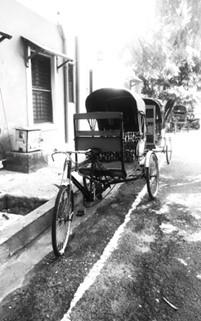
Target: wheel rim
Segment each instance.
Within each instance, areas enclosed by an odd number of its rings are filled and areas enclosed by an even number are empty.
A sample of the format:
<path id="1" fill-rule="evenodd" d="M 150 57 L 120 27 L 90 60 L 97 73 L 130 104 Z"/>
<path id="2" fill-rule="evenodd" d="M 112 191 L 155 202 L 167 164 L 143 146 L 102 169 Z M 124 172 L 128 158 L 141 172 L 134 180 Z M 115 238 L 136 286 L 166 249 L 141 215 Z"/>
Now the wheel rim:
<path id="1" fill-rule="evenodd" d="M 61 194 L 59 202 L 57 208 L 56 218 L 55 225 L 55 232 L 56 250 L 56 254 L 63 255 L 68 242 L 71 230 L 71 224 L 73 216 L 73 214 L 72 197 L 70 196 L 69 189 L 64 189 Z"/>

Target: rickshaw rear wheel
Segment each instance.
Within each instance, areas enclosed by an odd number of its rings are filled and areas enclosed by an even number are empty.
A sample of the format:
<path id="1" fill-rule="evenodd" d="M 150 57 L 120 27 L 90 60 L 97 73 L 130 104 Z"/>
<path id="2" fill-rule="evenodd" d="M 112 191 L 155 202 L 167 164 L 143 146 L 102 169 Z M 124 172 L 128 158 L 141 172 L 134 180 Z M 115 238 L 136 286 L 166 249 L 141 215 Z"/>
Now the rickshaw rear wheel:
<path id="1" fill-rule="evenodd" d="M 146 167 L 145 168 L 145 176 L 147 187 L 148 192 L 150 199 L 154 200 L 158 192 L 159 182 L 159 169 L 157 155 L 156 157 L 155 153 L 151 153 L 149 160 L 148 166 Z"/>
<path id="2" fill-rule="evenodd" d="M 68 243 L 71 231 L 71 222 L 72 224 L 74 206 L 73 193 L 70 188 L 70 185 L 64 186 L 66 185 L 61 185 L 59 191 L 57 195 L 53 212 L 52 225 L 52 243 L 54 254 L 58 257 L 64 254 L 66 248 Z"/>
<path id="3" fill-rule="evenodd" d="M 170 137 L 167 142 L 166 140 L 165 151 L 166 157 L 166 161 L 168 165 L 169 165 L 171 161 L 172 157 L 172 143 Z"/>

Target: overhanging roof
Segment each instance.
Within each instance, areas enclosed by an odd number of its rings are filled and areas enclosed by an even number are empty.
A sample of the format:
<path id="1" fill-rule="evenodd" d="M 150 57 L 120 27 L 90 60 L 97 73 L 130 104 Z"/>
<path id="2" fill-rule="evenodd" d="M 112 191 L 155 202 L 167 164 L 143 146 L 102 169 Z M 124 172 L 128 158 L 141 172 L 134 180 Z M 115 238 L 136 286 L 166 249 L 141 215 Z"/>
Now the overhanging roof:
<path id="1" fill-rule="evenodd" d="M 0 31 L 0 42 L 1 42 L 5 39 L 10 39 L 13 37 L 11 35 L 4 33 Z"/>
<path id="2" fill-rule="evenodd" d="M 24 37 L 21 37 L 23 41 L 26 45 L 31 47 L 32 51 L 33 51 L 36 53 L 42 53 L 63 58 L 65 61 L 56 67 L 58 68 L 62 67 L 65 64 L 73 61 L 73 59 L 68 57 L 68 56 L 60 52 L 57 52 L 38 43 L 36 43 L 36 42 Z M 31 59 L 32 55 L 26 57 L 26 64 L 28 64 L 28 60 Z"/>

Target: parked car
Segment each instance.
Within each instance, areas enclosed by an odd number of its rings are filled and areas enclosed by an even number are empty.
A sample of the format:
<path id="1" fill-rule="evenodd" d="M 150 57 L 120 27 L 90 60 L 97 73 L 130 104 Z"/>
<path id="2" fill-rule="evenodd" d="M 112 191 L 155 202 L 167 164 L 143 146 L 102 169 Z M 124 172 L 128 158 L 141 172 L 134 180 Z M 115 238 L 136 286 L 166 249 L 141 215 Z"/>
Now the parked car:
<path id="1" fill-rule="evenodd" d="M 187 116 L 188 114 L 187 107 L 183 105 L 175 105 L 172 110 L 171 114 L 170 125 L 170 131 L 175 131 L 180 130 L 185 127 L 186 129 L 187 125 Z"/>

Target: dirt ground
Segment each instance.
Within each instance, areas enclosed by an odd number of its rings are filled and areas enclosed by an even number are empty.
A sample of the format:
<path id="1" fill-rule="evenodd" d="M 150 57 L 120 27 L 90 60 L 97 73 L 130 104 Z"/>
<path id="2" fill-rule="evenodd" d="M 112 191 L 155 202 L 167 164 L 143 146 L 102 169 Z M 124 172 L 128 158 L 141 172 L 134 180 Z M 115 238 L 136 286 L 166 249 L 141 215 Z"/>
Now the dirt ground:
<path id="1" fill-rule="evenodd" d="M 146 195 L 137 207 L 132 211 L 125 225 L 124 221 L 134 200 L 143 187 L 144 182 L 132 183 L 122 185 L 117 193 L 105 200 L 99 208 L 82 222 L 75 230 L 68 248 L 64 257 L 58 260 L 50 253 L 30 272 L 26 276 L 23 286 L 6 297 L 0 304 L 0 315 L 2 321 L 41 321 L 45 320 L 80 321 L 101 321 L 106 320 L 123 321 L 185 321 L 196 320 L 201 321 L 201 174 L 200 151 L 199 149 L 200 132 L 193 131 L 175 134 L 174 139 L 174 155 L 171 165 L 164 165 L 160 171 L 160 190 L 157 199 L 151 203 Z M 109 256 L 103 266 L 99 267 L 106 247 L 123 223 L 124 227 L 116 245 L 112 248 Z M 93 271 L 94 264 L 97 265 L 97 273 Z"/>

